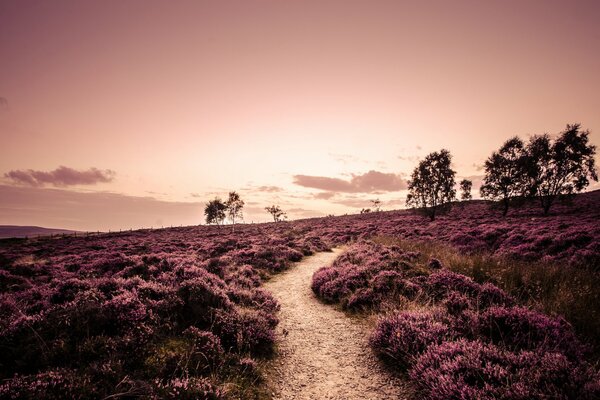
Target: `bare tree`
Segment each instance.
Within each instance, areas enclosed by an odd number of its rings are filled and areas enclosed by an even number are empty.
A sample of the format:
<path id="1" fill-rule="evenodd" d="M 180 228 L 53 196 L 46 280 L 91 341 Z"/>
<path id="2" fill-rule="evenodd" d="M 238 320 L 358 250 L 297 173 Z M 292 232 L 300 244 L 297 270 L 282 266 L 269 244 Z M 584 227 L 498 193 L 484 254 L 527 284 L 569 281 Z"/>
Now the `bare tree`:
<path id="1" fill-rule="evenodd" d="M 442 149 L 441 151 L 431 153 L 423 160 L 419 164 L 414 170 L 408 185 L 409 194 L 406 201 L 409 206 L 422 209 L 430 218 L 433 222 L 438 211 L 445 210 L 449 207 L 449 203 L 455 199 L 456 192 L 454 188 L 455 184 L 455 171 L 451 169 L 451 155 L 448 150 Z"/>
<path id="2" fill-rule="evenodd" d="M 381 204 L 382 204 L 381 200 L 377 198 L 377 199 L 371 201 L 373 207 L 373 211 L 378 212 L 382 211 L 381 210 Z"/>

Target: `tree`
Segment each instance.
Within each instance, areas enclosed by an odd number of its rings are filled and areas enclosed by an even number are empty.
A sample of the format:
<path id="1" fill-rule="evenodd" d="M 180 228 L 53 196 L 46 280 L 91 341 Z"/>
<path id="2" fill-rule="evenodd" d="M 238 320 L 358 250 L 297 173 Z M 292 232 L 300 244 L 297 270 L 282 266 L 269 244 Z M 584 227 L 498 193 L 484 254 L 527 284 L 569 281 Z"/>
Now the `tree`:
<path id="1" fill-rule="evenodd" d="M 225 202 L 227 214 L 232 224 L 232 230 L 234 230 L 235 222 L 236 224 L 236 219 L 242 219 L 243 217 L 242 210 L 245 204 L 238 193 L 234 191 L 229 192 L 229 196 L 227 201 Z"/>
<path id="2" fill-rule="evenodd" d="M 503 207 L 503 216 L 507 214 L 511 202 L 514 198 L 525 196 L 529 194 L 528 163 L 527 153 L 523 141 L 517 137 L 513 137 L 505 142 L 499 150 L 493 153 L 485 162 L 485 175 L 483 183 L 480 189 L 481 197 L 496 201 L 500 201 Z"/>
<path id="3" fill-rule="evenodd" d="M 220 198 L 217 197 L 213 200 L 209 201 L 206 205 L 204 210 L 204 214 L 206 218 L 206 223 L 211 224 L 222 225 L 224 220 L 226 216 L 225 212 L 227 207 Z"/>
<path id="4" fill-rule="evenodd" d="M 380 212 L 381 210 L 381 205 L 382 203 L 380 199 L 374 199 L 376 200 L 371 200 L 371 202 L 373 206 L 373 210 L 376 212 Z"/>
<path id="5" fill-rule="evenodd" d="M 420 208 L 430 217 L 431 221 L 435 220 L 436 213 L 441 210 L 446 210 L 450 202 L 455 199 L 456 192 L 454 188 L 455 184 L 455 171 L 451 169 L 451 153 L 447 150 L 443 149 L 439 152 L 433 152 L 426 156 L 413 171 L 410 182 L 408 180 L 408 193 L 406 204 L 415 208 Z"/>
<path id="6" fill-rule="evenodd" d="M 589 131 L 582 131 L 579 124 L 573 124 L 566 127 L 553 142 L 547 134 L 532 137 L 528 143 L 527 150 L 529 158 L 528 171 L 530 179 L 530 192 L 536 195 L 539 199 L 545 215 L 547 215 L 554 201 L 559 197 L 582 191 L 588 185 L 590 179 L 598 181 L 594 158 L 596 153 L 596 146 L 589 144 Z"/>
<path id="7" fill-rule="evenodd" d="M 471 191 L 472 187 L 472 181 L 466 179 L 462 179 L 460 183 L 461 197 L 462 200 L 467 201 L 472 199 Z"/>
<path id="8" fill-rule="evenodd" d="M 278 205 L 273 205 L 269 207 L 265 207 L 265 209 L 268 213 L 272 215 L 274 222 L 278 222 L 283 220 L 283 219 L 287 217 L 285 211 L 284 213 Z"/>

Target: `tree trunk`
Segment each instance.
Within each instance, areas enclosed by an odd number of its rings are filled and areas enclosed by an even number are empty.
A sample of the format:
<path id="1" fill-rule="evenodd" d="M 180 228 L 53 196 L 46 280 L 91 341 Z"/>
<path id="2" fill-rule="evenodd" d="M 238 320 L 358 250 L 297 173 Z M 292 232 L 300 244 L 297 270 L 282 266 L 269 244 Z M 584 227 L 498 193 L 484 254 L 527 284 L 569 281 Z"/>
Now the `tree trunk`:
<path id="1" fill-rule="evenodd" d="M 508 199 L 505 199 L 503 202 L 503 216 L 505 217 L 507 215 L 509 208 L 509 203 Z"/>
<path id="2" fill-rule="evenodd" d="M 434 221 L 435 219 L 436 214 L 436 210 L 435 207 L 433 207 L 429 214 L 430 218 L 430 221 Z"/>

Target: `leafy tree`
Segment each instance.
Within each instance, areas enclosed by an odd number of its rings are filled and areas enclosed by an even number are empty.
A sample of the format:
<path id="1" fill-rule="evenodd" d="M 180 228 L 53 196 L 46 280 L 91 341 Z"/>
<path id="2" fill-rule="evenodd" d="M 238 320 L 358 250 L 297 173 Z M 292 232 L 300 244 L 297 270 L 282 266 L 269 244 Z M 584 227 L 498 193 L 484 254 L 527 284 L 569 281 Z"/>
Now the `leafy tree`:
<path id="1" fill-rule="evenodd" d="M 455 172 L 451 167 L 451 155 L 448 150 L 442 149 L 441 151 L 431 153 L 423 160 L 419 164 L 414 170 L 408 185 L 409 193 L 407 197 L 407 205 L 416 208 L 421 208 L 430 218 L 433 222 L 438 211 L 447 209 L 451 201 L 455 199 L 456 192 L 454 188 L 455 184 Z"/>
<path id="2" fill-rule="evenodd" d="M 242 219 L 243 217 L 242 210 L 245 204 L 238 193 L 234 191 L 229 192 L 229 196 L 227 201 L 225 202 L 227 214 L 232 224 L 232 228 L 233 230 L 237 219 Z"/>
<path id="3" fill-rule="evenodd" d="M 371 200 L 371 202 L 373 206 L 373 211 L 378 212 L 382 211 L 381 210 L 381 205 L 382 203 L 380 199 L 374 199 L 376 200 Z"/>
<path id="4" fill-rule="evenodd" d="M 513 137 L 505 142 L 499 150 L 493 153 L 485 162 L 485 175 L 483 184 L 480 189 L 482 197 L 492 200 L 501 202 L 503 209 L 503 216 L 507 214 L 511 201 L 516 198 L 528 195 L 530 188 L 528 176 L 528 159 L 526 150 L 523 141 L 517 137 Z"/>
<path id="5" fill-rule="evenodd" d="M 222 225 L 225 219 L 226 215 L 225 213 L 227 208 L 225 204 L 220 198 L 216 197 L 215 199 L 208 202 L 205 207 L 204 212 L 207 224 L 211 224 Z"/>
<path id="6" fill-rule="evenodd" d="M 268 213 L 272 215 L 274 222 L 278 222 L 283 220 L 283 219 L 287 217 L 285 211 L 284 213 L 278 205 L 273 205 L 269 207 L 265 207 L 265 209 Z"/>
<path id="7" fill-rule="evenodd" d="M 590 178 L 598 182 L 598 177 L 595 166 L 596 146 L 589 144 L 589 131 L 582 131 L 579 124 L 573 124 L 566 127 L 553 142 L 547 134 L 532 137 L 528 144 L 527 149 L 529 160 L 530 191 L 536 195 L 539 199 L 545 215 L 547 215 L 554 201 L 559 197 L 581 191 L 588 186 Z"/>
<path id="8" fill-rule="evenodd" d="M 460 183 L 461 197 L 461 199 L 466 201 L 472 199 L 471 191 L 472 187 L 472 181 L 466 179 L 462 179 Z"/>

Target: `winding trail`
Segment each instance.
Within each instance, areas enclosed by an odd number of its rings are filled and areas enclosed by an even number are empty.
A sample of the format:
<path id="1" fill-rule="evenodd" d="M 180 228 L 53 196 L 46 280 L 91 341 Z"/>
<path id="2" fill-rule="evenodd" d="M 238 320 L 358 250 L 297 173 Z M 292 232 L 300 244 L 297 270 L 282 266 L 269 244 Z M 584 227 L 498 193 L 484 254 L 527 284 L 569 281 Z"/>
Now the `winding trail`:
<path id="1" fill-rule="evenodd" d="M 387 373 L 379 364 L 368 345 L 369 327 L 365 321 L 352 318 L 332 306 L 325 305 L 316 298 L 310 287 L 313 273 L 321 267 L 330 264 L 341 252 L 340 248 L 330 252 L 321 253 L 305 258 L 287 271 L 273 278 L 264 285 L 281 304 L 280 323 L 277 332 L 278 357 L 273 361 L 269 372 L 268 383 L 276 399 L 401 399 L 408 398 L 409 391 L 405 382 Z"/>

